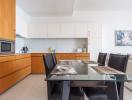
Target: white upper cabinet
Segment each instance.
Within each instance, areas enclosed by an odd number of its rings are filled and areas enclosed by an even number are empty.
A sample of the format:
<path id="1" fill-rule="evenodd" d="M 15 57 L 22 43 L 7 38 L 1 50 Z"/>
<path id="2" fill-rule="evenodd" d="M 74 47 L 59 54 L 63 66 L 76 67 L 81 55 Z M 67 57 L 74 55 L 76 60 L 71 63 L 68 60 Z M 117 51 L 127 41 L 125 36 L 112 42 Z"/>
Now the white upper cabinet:
<path id="1" fill-rule="evenodd" d="M 48 25 L 48 38 L 59 38 L 60 36 L 60 24 L 56 23 L 51 23 L 49 24 Z"/>
<path id="2" fill-rule="evenodd" d="M 24 13 L 22 9 L 20 9 L 17 5 L 16 7 L 16 34 L 21 35 L 23 37 L 27 37 L 27 31 L 28 27 L 27 29 L 28 25 L 28 21 L 27 23 L 28 16 Z"/>
<path id="3" fill-rule="evenodd" d="M 46 24 L 40 23 L 30 23 L 28 26 L 28 38 L 88 38 L 88 28 L 87 24 L 83 23 L 44 23 Z"/>
<path id="4" fill-rule="evenodd" d="M 88 29 L 87 24 L 79 23 L 80 24 L 75 24 L 75 37 L 78 38 L 88 38 Z"/>
<path id="5" fill-rule="evenodd" d="M 60 37 L 65 38 L 75 38 L 74 33 L 74 28 L 75 30 L 74 25 L 75 24 L 69 23 L 61 23 L 60 26 Z"/>
<path id="6" fill-rule="evenodd" d="M 28 36 L 27 35 L 27 26 L 28 26 L 27 22 L 23 19 L 21 17 L 17 16 L 16 19 L 16 34 L 18 34 L 24 37 Z"/>
<path id="7" fill-rule="evenodd" d="M 48 33 L 47 35 L 48 31 L 47 28 L 47 24 L 33 23 L 31 24 L 29 24 L 28 29 L 28 37 L 31 38 L 47 38 L 47 37 Z"/>

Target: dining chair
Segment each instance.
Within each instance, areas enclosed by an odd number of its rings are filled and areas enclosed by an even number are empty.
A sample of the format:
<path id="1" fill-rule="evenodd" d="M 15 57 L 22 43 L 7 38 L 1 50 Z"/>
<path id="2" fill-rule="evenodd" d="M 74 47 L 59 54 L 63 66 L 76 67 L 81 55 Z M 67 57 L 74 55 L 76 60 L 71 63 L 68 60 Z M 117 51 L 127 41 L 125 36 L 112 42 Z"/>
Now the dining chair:
<path id="1" fill-rule="evenodd" d="M 55 53 L 51 53 L 53 60 L 54 65 L 58 64 L 57 63 L 56 53 L 55 55 Z"/>
<path id="2" fill-rule="evenodd" d="M 43 56 L 44 66 L 45 64 L 46 75 L 48 78 L 48 76 L 52 70 L 55 66 L 53 60 L 51 53 L 47 53 L 47 54 Z"/>
<path id="3" fill-rule="evenodd" d="M 108 66 L 117 70 L 121 71 L 125 73 L 126 71 L 127 64 L 129 56 L 129 55 L 112 54 L 110 54 L 108 64 Z M 97 88 L 99 87 L 95 88 L 90 87 L 88 88 L 83 88 L 85 93 L 89 99 L 90 100 L 108 100 L 108 95 L 106 94 L 108 90 L 109 89 L 110 92 L 114 92 L 113 90 L 115 87 L 114 86 L 110 88 L 108 87 L 107 87 L 108 89 L 104 88 Z M 119 96 L 119 100 L 123 100 L 124 83 L 125 82 L 117 82 L 117 88 Z M 109 97 L 112 98 L 112 97 L 113 96 Z"/>
<path id="4" fill-rule="evenodd" d="M 44 68 L 45 66 L 46 79 L 50 74 L 50 73 L 54 67 L 53 59 L 51 54 L 49 53 L 47 53 L 47 54 L 43 56 Z M 56 91 L 58 89 L 55 89 L 54 85 L 55 87 L 55 82 L 51 81 L 47 81 L 47 90 L 48 94 L 47 92 L 48 96 L 48 100 L 50 100 L 54 98 L 54 99 L 57 98 L 58 98 L 58 94 L 56 94 L 60 91 Z M 53 90 L 55 90 L 55 93 L 54 92 Z M 52 96 L 52 94 L 53 94 L 53 95 Z"/>
<path id="5" fill-rule="evenodd" d="M 61 81 L 57 82 L 59 81 L 47 81 L 47 88 L 48 96 L 48 100 L 60 100 L 61 92 L 62 92 L 62 88 L 61 85 L 62 87 L 62 82 Z M 53 57 L 51 53 L 47 54 L 44 56 L 43 57 L 45 67 L 46 73 L 46 77 L 48 78 L 50 74 L 54 67 Z M 69 100 L 75 100 L 73 99 L 78 100 L 84 100 L 84 93 L 82 89 L 78 87 L 71 87 L 70 90 Z"/>
<path id="6" fill-rule="evenodd" d="M 100 52 L 98 56 L 98 58 L 97 62 L 99 66 L 105 66 L 105 64 L 107 53 L 102 53 Z"/>
<path id="7" fill-rule="evenodd" d="M 108 66 L 115 69 L 125 73 L 126 71 L 128 61 L 129 57 L 129 55 L 125 55 L 115 54 L 110 54 L 108 64 Z M 117 82 L 118 93 L 119 95 L 120 100 L 123 100 L 124 88 L 124 82 Z"/>

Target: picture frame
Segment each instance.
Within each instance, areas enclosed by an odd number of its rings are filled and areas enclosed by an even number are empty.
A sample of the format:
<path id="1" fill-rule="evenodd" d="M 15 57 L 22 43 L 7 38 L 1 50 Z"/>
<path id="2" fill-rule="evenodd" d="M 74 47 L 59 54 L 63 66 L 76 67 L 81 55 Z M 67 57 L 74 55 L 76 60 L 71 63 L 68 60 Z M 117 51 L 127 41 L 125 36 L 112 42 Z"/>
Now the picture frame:
<path id="1" fill-rule="evenodd" d="M 130 30 L 118 30 L 116 31 L 115 32 L 115 45 L 118 46 L 132 46 L 132 31 Z"/>

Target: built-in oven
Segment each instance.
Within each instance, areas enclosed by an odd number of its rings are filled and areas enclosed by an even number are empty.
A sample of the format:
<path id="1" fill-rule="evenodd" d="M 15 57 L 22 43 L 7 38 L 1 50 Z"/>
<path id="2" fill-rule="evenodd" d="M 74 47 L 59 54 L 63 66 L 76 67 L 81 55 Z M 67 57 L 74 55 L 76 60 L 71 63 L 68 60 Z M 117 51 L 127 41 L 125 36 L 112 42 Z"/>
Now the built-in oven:
<path id="1" fill-rule="evenodd" d="M 0 54 L 11 54 L 15 53 L 15 42 L 13 41 L 0 40 Z"/>

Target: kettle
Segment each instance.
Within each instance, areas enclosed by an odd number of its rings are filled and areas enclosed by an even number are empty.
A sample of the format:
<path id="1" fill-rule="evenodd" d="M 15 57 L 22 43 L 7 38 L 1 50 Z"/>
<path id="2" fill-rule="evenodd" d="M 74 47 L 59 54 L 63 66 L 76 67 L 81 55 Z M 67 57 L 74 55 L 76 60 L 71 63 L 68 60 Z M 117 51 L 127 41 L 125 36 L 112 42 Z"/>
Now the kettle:
<path id="1" fill-rule="evenodd" d="M 21 49 L 22 54 L 23 53 L 27 53 L 28 51 L 28 47 L 27 46 L 23 46 Z"/>

